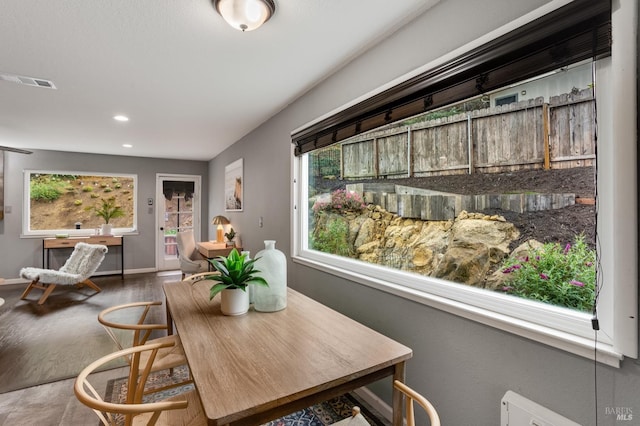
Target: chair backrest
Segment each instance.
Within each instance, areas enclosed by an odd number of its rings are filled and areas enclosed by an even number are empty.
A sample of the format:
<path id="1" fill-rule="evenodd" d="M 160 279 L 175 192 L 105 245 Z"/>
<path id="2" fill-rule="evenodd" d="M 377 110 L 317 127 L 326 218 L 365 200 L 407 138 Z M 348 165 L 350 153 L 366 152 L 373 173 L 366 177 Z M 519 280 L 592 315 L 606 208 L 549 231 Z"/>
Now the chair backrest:
<path id="1" fill-rule="evenodd" d="M 402 393 L 404 394 L 405 400 L 405 413 L 407 426 L 415 426 L 414 402 L 418 403 L 426 412 L 430 421 L 430 426 L 440 426 L 441 424 L 438 414 L 434 406 L 423 396 L 405 384 L 395 379 L 394 383 L 394 387 Z"/>
<path id="2" fill-rule="evenodd" d="M 190 260 L 194 260 L 194 255 L 197 250 L 194 237 L 193 230 L 185 230 L 177 233 L 177 243 L 179 256 L 182 257 L 183 256 Z"/>
<path id="3" fill-rule="evenodd" d="M 168 410 L 183 409 L 187 407 L 188 403 L 186 399 L 148 403 L 143 403 L 144 388 L 156 356 L 159 350 L 173 345 L 167 343 L 138 346 L 118 351 L 100 358 L 89 365 L 80 372 L 74 383 L 74 393 L 80 402 L 94 410 L 104 425 L 110 426 L 119 423 L 117 414 L 124 415 L 124 426 L 132 425 L 133 418 L 137 415 L 145 413 L 153 413 L 152 419 L 148 424 L 154 424 L 160 414 L 164 411 Z M 105 402 L 88 379 L 90 375 L 108 363 L 121 357 L 132 357 L 135 361 L 130 370 L 127 389 L 127 403 Z M 140 365 L 140 354 L 144 352 L 150 352 L 146 365 Z"/>
<path id="4" fill-rule="evenodd" d="M 157 301 L 147 301 L 143 302 L 135 302 L 115 306 L 105 309 L 98 314 L 98 320 L 116 344 L 119 349 L 124 349 L 129 346 L 129 341 L 125 343 L 113 330 L 126 330 L 127 338 L 132 334 L 132 339 L 130 346 L 137 346 L 145 344 L 154 330 L 166 330 L 168 325 L 160 323 L 145 323 L 150 310 L 154 306 L 161 306 L 163 302 Z M 125 318 L 128 322 L 123 322 Z"/>
<path id="5" fill-rule="evenodd" d="M 81 277 L 80 281 L 90 277 L 98 268 L 104 259 L 108 250 L 105 245 L 91 244 L 80 242 L 76 244 L 72 253 L 65 263 L 58 271 L 78 275 Z"/>

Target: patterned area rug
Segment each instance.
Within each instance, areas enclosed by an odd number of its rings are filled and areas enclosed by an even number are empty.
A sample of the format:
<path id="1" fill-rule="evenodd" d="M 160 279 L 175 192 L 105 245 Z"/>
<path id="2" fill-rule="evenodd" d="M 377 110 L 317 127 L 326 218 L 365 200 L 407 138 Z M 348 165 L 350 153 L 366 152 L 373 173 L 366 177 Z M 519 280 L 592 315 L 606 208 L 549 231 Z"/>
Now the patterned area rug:
<path id="1" fill-rule="evenodd" d="M 320 426 L 329 425 L 350 416 L 352 407 L 356 405 L 361 408 L 361 413 L 371 425 L 380 426 L 387 426 L 391 424 L 369 405 L 353 394 L 349 393 L 341 396 L 307 408 L 267 423 L 268 426 Z M 152 389 L 172 383 L 177 383 L 185 380 L 188 375 L 188 370 L 186 366 L 175 368 L 172 377 L 167 370 L 151 374 L 147 383 L 148 388 Z M 124 401 L 127 390 L 126 376 L 108 381 L 105 396 L 105 401 L 114 402 Z M 192 389 L 193 385 L 189 384 L 167 390 L 149 394 L 145 398 L 145 402 L 159 401 Z"/>

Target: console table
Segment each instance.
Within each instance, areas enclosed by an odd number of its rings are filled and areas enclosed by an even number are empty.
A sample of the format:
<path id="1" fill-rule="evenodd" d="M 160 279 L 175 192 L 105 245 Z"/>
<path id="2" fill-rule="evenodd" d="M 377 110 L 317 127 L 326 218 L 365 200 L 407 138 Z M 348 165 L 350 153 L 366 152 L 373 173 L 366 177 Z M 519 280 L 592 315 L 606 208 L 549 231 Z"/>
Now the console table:
<path id="1" fill-rule="evenodd" d="M 121 236 L 97 236 L 62 238 L 43 238 L 43 245 L 42 253 L 43 261 L 43 268 L 48 269 L 50 262 L 50 250 L 53 249 L 74 248 L 77 243 L 82 242 L 89 244 L 99 244 L 107 246 L 119 246 L 120 250 L 121 270 L 120 274 L 123 279 L 124 277 L 124 238 Z"/>
<path id="2" fill-rule="evenodd" d="M 209 242 L 198 242 L 197 245 L 199 253 L 204 257 L 208 259 L 215 258 L 219 256 L 228 256 L 231 251 L 235 248 L 238 252 L 242 252 L 242 247 L 227 247 L 225 243 Z"/>

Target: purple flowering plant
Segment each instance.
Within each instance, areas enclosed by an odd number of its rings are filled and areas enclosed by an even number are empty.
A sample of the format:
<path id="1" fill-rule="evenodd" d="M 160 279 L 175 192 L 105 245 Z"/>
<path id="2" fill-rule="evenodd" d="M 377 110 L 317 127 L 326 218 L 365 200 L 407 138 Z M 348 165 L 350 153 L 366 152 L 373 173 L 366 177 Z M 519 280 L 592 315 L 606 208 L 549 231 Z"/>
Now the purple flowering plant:
<path id="1" fill-rule="evenodd" d="M 547 243 L 537 250 L 533 250 L 523 257 L 506 259 L 502 266 L 502 271 L 507 278 L 500 290 L 506 293 L 555 305 L 588 312 L 592 312 L 595 296 L 596 272 L 596 250 L 590 249 L 584 240 L 584 235 L 578 235 L 573 244 Z"/>

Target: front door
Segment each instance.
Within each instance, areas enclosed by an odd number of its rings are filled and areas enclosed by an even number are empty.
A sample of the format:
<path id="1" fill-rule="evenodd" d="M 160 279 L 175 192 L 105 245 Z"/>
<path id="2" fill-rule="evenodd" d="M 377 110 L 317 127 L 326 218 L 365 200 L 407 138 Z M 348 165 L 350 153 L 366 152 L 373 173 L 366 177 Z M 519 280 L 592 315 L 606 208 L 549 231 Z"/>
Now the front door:
<path id="1" fill-rule="evenodd" d="M 201 177 L 192 175 L 169 175 L 157 174 L 157 193 L 156 197 L 157 203 L 157 260 L 158 270 L 169 270 L 180 269 L 178 258 L 177 233 L 184 230 L 193 229 L 196 241 L 200 240 L 201 183 Z"/>

